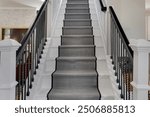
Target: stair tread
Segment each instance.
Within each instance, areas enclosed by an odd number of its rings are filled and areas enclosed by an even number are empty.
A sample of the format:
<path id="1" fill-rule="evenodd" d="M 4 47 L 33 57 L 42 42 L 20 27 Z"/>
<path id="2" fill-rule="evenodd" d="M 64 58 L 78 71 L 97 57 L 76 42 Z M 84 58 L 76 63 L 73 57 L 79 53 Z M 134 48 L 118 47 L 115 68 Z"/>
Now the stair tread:
<path id="1" fill-rule="evenodd" d="M 84 28 L 82 29 L 89 28 L 93 28 L 93 26 L 64 26 L 61 28 L 78 28 L 76 29 L 81 28 L 81 29 Z"/>
<path id="2" fill-rule="evenodd" d="M 56 70 L 58 71 L 54 72 L 55 75 L 59 75 L 62 76 L 60 75 L 71 76 L 91 76 L 95 75 L 93 76 L 97 75 L 97 72 L 94 70 Z"/>
<path id="3" fill-rule="evenodd" d="M 78 10 L 83 9 L 81 10 L 85 9 L 89 9 L 88 10 L 91 8 L 82 8 L 82 7 L 77 9 L 75 8 L 68 7 L 65 9 L 69 9 L 67 10 L 71 9 Z"/>
<path id="4" fill-rule="evenodd" d="M 60 35 L 63 37 L 94 37 L 94 35 Z"/>
<path id="5" fill-rule="evenodd" d="M 57 100 L 64 100 L 62 99 L 69 100 L 97 100 L 101 98 L 100 91 L 99 93 L 97 81 L 98 83 L 98 74 L 96 70 L 96 63 L 97 59 L 95 56 L 95 49 L 94 40 L 93 29 L 90 11 L 89 4 L 89 0 L 67 0 L 67 2 L 64 16 L 65 16 L 64 22 L 64 26 L 62 27 L 61 44 L 59 47 L 58 55 L 59 55 L 56 59 L 56 68 L 52 75 L 53 81 L 52 79 L 53 84 L 52 88 L 48 94 L 48 99 Z"/>
<path id="6" fill-rule="evenodd" d="M 71 94 L 74 93 L 82 94 L 80 93 L 83 92 L 89 94 L 93 92 L 91 91 L 95 91 L 93 93 L 97 92 L 99 91 L 95 90 L 95 87 L 91 88 L 90 86 L 90 88 L 86 88 L 85 90 L 85 88 L 81 88 L 81 87 L 74 89 L 68 88 L 62 88 L 62 86 L 59 90 L 59 88 L 56 88 L 57 91 L 61 91 L 58 93 L 62 93 L 60 92 L 64 93 L 62 91 L 65 89 L 66 93 L 73 95 Z M 72 92 L 73 89 L 75 92 Z M 69 92 L 71 91 L 72 93 Z M 55 89 L 54 88 L 54 90 L 55 90 Z"/>
<path id="7" fill-rule="evenodd" d="M 78 57 L 77 56 L 73 57 L 75 56 L 71 57 L 70 56 L 68 57 L 64 56 L 66 57 L 62 56 L 64 57 L 61 56 L 56 58 L 58 59 L 56 60 L 67 60 L 71 61 L 80 60 L 96 60 L 96 57 L 86 57 L 82 56 L 84 57 Z"/>
<path id="8" fill-rule="evenodd" d="M 67 3 L 89 3 L 89 0 L 68 0 Z"/>
<path id="9" fill-rule="evenodd" d="M 71 2 L 67 3 L 68 4 L 72 4 L 70 5 L 75 4 L 86 4 L 87 5 L 89 3 L 69 3 Z"/>
<path id="10" fill-rule="evenodd" d="M 76 6 L 78 7 L 66 7 L 66 9 L 71 9 L 75 10 L 79 9 L 81 10 L 88 9 L 86 10 L 90 9 L 89 10 L 91 9 L 88 7 L 84 7 L 86 8 L 82 7 Z"/>
<path id="11" fill-rule="evenodd" d="M 100 95 L 97 89 L 98 88 L 80 88 L 82 87 L 78 88 L 79 87 L 75 88 L 71 88 L 72 87 L 68 88 L 64 88 L 52 89 L 50 98 L 55 99 L 81 99 L 79 100 L 83 99 L 86 100 L 90 99 L 88 100 L 92 99 L 93 101 L 93 99 L 97 100 L 101 97 L 98 96 Z"/>
<path id="12" fill-rule="evenodd" d="M 83 14 L 87 15 L 90 15 L 92 13 L 65 13 L 65 15 L 69 14 L 74 15 L 85 15 Z"/>
<path id="13" fill-rule="evenodd" d="M 90 19 L 66 19 L 63 21 L 93 21 Z"/>
<path id="14" fill-rule="evenodd" d="M 80 47 L 78 48 L 83 48 L 87 47 L 85 48 L 90 47 L 95 47 L 95 45 L 60 45 L 62 46 L 58 46 L 62 48 L 68 47 L 72 47 L 77 48 Z"/>

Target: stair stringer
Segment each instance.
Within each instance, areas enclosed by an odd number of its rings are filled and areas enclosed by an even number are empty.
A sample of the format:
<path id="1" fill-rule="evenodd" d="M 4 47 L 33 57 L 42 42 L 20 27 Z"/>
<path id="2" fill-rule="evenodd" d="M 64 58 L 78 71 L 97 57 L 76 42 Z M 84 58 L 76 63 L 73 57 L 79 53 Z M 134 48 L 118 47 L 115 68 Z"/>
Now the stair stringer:
<path id="1" fill-rule="evenodd" d="M 102 26 L 99 12 L 101 11 L 96 7 L 100 4 L 97 3 L 98 0 L 89 0 L 90 5 L 90 9 L 92 18 L 93 31 L 95 38 L 96 51 L 97 63 L 97 71 L 99 75 L 98 81 L 99 89 L 101 93 L 102 98 L 100 99 L 105 100 L 113 100 L 118 98 L 115 98 L 115 94 L 113 90 L 114 90 L 113 87 L 111 79 L 111 76 L 109 72 L 109 68 L 107 60 L 106 47 L 105 40 L 106 36 L 104 34 Z"/>
<path id="2" fill-rule="evenodd" d="M 120 97 L 121 93 L 121 90 L 118 89 L 118 85 L 119 86 L 117 82 L 116 81 L 117 77 L 115 75 L 115 70 L 113 69 L 114 65 L 112 64 L 112 60 L 111 60 L 109 55 L 107 55 L 107 63 L 109 71 L 109 74 L 111 82 L 113 88 L 113 92 L 115 96 L 114 95 L 115 100 L 122 100 L 121 95 Z"/>
<path id="3" fill-rule="evenodd" d="M 51 41 L 51 39 L 49 38 L 47 38 L 47 41 L 43 51 L 42 58 L 41 57 L 40 62 L 38 66 L 38 69 L 36 69 L 36 74 L 34 76 L 34 82 L 32 84 L 32 89 L 30 90 L 30 94 L 27 98 L 27 100 L 45 100 L 46 98 L 46 93 L 49 89 L 49 86 L 51 83 L 49 79 L 50 75 L 49 74 L 45 72 L 45 67 L 47 56 L 49 49 L 49 45 Z"/>
<path id="4" fill-rule="evenodd" d="M 27 97 L 27 100 L 47 100 L 47 94 L 49 90 L 51 87 L 51 79 L 52 81 L 51 75 L 55 70 L 55 59 L 58 55 L 58 46 L 60 45 L 61 39 L 60 35 L 62 34 L 62 29 L 64 16 L 65 10 L 65 5 L 67 1 L 68 0 L 62 0 L 62 2 L 61 2 L 57 12 L 56 17 L 55 17 L 51 26 L 52 26 L 51 32 L 51 37 L 47 39 L 46 45 L 43 51 L 42 58 L 40 60 L 39 68 L 37 69 L 37 73 L 34 77 L 35 81 L 33 83 L 33 87 L 30 92 L 31 92 L 29 97 Z"/>

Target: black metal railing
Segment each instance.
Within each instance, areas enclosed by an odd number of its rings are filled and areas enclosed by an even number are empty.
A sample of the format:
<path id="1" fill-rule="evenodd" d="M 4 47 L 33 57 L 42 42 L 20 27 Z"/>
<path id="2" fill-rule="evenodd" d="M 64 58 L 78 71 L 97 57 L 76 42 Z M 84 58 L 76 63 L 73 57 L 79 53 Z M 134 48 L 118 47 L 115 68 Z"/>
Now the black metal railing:
<path id="1" fill-rule="evenodd" d="M 101 8 L 101 11 L 106 12 L 107 11 L 107 7 L 105 5 L 104 7 L 103 0 L 99 0 Z"/>
<path id="2" fill-rule="evenodd" d="M 118 82 L 118 89 L 121 90 L 121 95 L 119 96 L 123 99 L 128 100 L 133 99 L 133 88 L 130 83 L 133 79 L 133 52 L 129 45 L 129 42 L 126 35 L 125 34 L 121 25 L 115 13 L 113 8 L 111 6 L 109 7 L 110 13 L 110 21 L 111 39 L 111 54 L 112 64 L 114 65 L 115 75 L 117 79 L 116 80 L 117 84 Z"/>
<path id="3" fill-rule="evenodd" d="M 38 67 L 39 62 L 40 64 L 40 59 L 43 52 L 43 51 L 47 36 L 47 12 L 48 0 L 46 0 L 41 7 L 41 8 L 38 12 L 34 22 L 33 24 L 28 30 L 21 42 L 21 46 L 22 45 L 18 50 L 17 52 L 16 63 L 16 80 L 18 83 L 16 87 L 16 100 L 26 100 L 26 96 L 29 96 L 30 94 L 30 90 L 32 87 L 32 83 L 34 80 L 34 74 L 36 74 L 36 70 Z"/>
<path id="4" fill-rule="evenodd" d="M 149 55 L 149 73 L 148 84 L 150 87 L 150 52 Z M 150 90 L 148 90 L 148 100 L 150 100 Z"/>
<path id="5" fill-rule="evenodd" d="M 148 92 L 148 100 L 150 100 L 150 89 Z"/>

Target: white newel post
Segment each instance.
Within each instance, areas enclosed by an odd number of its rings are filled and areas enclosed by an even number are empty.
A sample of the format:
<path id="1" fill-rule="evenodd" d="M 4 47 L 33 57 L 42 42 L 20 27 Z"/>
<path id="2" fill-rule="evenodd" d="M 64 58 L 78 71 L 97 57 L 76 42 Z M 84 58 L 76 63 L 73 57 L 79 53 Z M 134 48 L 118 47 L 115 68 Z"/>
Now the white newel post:
<path id="1" fill-rule="evenodd" d="M 150 42 L 146 41 L 148 40 L 140 39 L 134 39 L 130 40 L 130 45 L 134 52 L 134 56 L 133 61 L 134 61 L 133 66 L 133 82 L 131 83 L 133 87 L 133 99 L 136 100 L 147 100 L 148 98 L 148 90 L 150 90 L 150 86 L 148 85 L 149 77 L 149 60 L 150 46 Z"/>
<path id="2" fill-rule="evenodd" d="M 10 39 L 6 39 L 1 41 L 0 42 L 0 100 L 14 100 L 15 98 L 15 87 L 17 83 L 16 80 L 16 51 L 20 46 L 20 45 L 17 41 Z"/>

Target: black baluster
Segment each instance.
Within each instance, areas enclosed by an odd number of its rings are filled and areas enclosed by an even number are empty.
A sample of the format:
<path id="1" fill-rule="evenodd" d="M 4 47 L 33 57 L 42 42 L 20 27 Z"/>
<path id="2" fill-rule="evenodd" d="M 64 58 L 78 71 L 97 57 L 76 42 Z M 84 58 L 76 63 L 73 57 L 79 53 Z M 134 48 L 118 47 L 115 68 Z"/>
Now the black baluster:
<path id="1" fill-rule="evenodd" d="M 48 8 L 47 6 L 45 13 L 46 11 L 45 16 L 45 29 L 44 27 L 45 31 L 44 29 L 45 34 L 44 37 L 45 35 L 44 39 L 45 37 L 44 44 L 45 45 L 46 45 L 47 39 L 47 27 L 48 23 L 47 25 L 47 20 L 48 16 L 47 18 L 48 14 Z"/>
<path id="2" fill-rule="evenodd" d="M 115 48 L 115 44 L 113 43 L 115 43 L 114 34 L 114 22 L 112 22 L 112 33 L 113 31 L 112 35 L 113 39 L 112 37 L 112 52 L 113 50 L 112 57 L 112 64 L 114 64 L 114 53 L 115 49 L 113 48 Z"/>
<path id="3" fill-rule="evenodd" d="M 121 47 L 120 42 L 120 35 L 118 31 L 118 58 L 117 56 L 118 62 L 118 80 L 119 84 L 118 88 L 121 89 L 121 83 L 120 70 L 120 47 L 121 49 L 120 45 Z"/>
<path id="4" fill-rule="evenodd" d="M 120 60 L 121 74 L 121 98 L 124 98 L 123 91 L 123 74 L 124 76 L 123 72 L 124 68 L 123 70 L 123 49 L 122 36 L 120 39 L 121 43 L 120 41 L 121 45 L 121 53 Z"/>
<path id="5" fill-rule="evenodd" d="M 31 80 L 30 73 L 30 51 L 31 41 L 30 43 L 31 38 L 30 37 L 28 44 L 28 51 L 27 64 L 27 75 L 28 73 L 27 78 L 27 92 L 26 93 L 28 97 L 30 94 L 30 89 L 29 91 L 30 83 L 30 78 Z"/>
<path id="6" fill-rule="evenodd" d="M 133 74 L 133 52 L 131 48 L 127 45 L 129 45 L 129 42 L 126 36 L 118 19 L 116 15 L 114 9 L 113 11 L 113 7 L 110 6 L 109 8 L 110 10 L 110 24 L 111 30 L 110 34 L 111 38 L 111 54 L 112 64 L 114 65 L 113 69 L 115 70 L 115 75 L 117 78 L 116 80 L 118 84 L 118 88 L 121 89 L 121 98 L 126 99 L 131 99 L 131 95 L 130 92 L 132 89 L 130 84 L 133 79 L 131 78 Z M 132 63 L 132 67 L 131 65 Z M 130 68 L 131 66 L 132 68 Z M 133 94 L 132 95 L 133 97 Z"/>
<path id="7" fill-rule="evenodd" d="M 131 90 L 132 92 L 131 87 L 131 83 L 130 85 L 131 81 L 131 65 L 130 61 L 131 61 L 129 54 L 128 57 L 129 57 L 128 64 L 128 72 L 129 76 L 128 74 L 128 80 L 129 86 L 128 87 L 129 93 L 128 100 L 132 99 L 131 98 Z"/>
<path id="8" fill-rule="evenodd" d="M 115 71 L 116 74 L 116 28 L 114 23 L 114 68 L 113 68 Z"/>
<path id="9" fill-rule="evenodd" d="M 24 77 L 23 81 L 24 91 L 23 90 L 24 95 L 23 93 L 24 97 L 23 95 L 24 100 L 26 100 L 26 85 L 27 71 L 27 63 L 28 65 L 27 60 L 27 58 L 28 54 L 27 56 L 28 52 L 28 46 L 27 44 L 25 48 L 24 59 Z"/>
<path id="10" fill-rule="evenodd" d="M 22 99 L 21 98 L 21 76 L 22 78 L 21 71 L 21 61 L 23 60 L 19 59 L 18 66 L 18 73 L 19 71 L 18 80 L 18 100 Z"/>
<path id="11" fill-rule="evenodd" d="M 124 100 L 126 98 L 125 95 L 125 59 L 124 61 L 125 57 L 125 53 L 124 44 L 122 41 L 123 45 L 123 55 L 122 59 L 123 63 L 122 62 L 123 68 L 123 81 L 122 79 L 123 83 L 122 86 L 123 90 L 123 94 Z"/>
<path id="12" fill-rule="evenodd" d="M 119 45 L 119 41 L 118 32 L 118 28 L 116 28 L 116 71 L 117 81 L 119 84 L 119 73 L 118 75 L 119 71 L 119 66 L 118 68 L 119 63 L 118 59 L 119 53 L 118 54 Z M 119 90 L 119 87 L 118 88 Z"/>
<path id="13" fill-rule="evenodd" d="M 21 70 L 21 76 L 22 74 L 21 81 L 21 100 L 23 100 L 23 86 L 24 74 L 24 54 L 25 50 L 23 50 L 22 57 Z"/>
<path id="14" fill-rule="evenodd" d="M 29 49 L 30 53 L 30 71 L 29 78 L 30 76 L 29 83 L 29 87 L 32 88 L 32 83 L 34 80 L 34 69 L 35 71 L 34 63 L 35 63 L 33 58 L 34 56 L 34 46 L 33 48 L 34 40 L 33 42 L 34 38 L 33 40 L 34 31 L 33 31 L 31 36 L 30 39 L 30 51 Z"/>
<path id="15" fill-rule="evenodd" d="M 111 36 L 110 34 L 111 40 L 110 38 L 111 44 L 111 58 L 113 61 L 113 40 L 112 42 L 113 38 L 113 28 L 112 24 L 113 26 L 112 22 L 113 23 L 111 15 L 110 18 L 111 22 L 109 23 L 111 23 L 110 30 L 111 28 L 110 32 Z"/>

